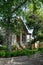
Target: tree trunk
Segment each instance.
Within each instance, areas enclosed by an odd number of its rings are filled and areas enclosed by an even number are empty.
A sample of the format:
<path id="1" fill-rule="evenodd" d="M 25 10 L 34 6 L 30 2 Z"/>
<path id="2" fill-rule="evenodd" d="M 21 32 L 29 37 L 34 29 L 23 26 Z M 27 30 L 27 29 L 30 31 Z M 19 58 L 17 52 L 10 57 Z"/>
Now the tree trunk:
<path id="1" fill-rule="evenodd" d="M 7 35 L 6 33 L 7 43 L 7 47 L 10 52 L 11 50 L 11 48 L 12 36 L 10 25 L 10 18 L 8 18 L 7 26 L 8 24 L 6 31 Z"/>

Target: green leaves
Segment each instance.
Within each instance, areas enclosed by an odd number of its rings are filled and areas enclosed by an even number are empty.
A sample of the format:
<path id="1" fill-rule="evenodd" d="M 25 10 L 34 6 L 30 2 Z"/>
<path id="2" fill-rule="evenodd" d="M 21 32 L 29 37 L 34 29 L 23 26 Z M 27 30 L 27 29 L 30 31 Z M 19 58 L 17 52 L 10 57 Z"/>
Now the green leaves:
<path id="1" fill-rule="evenodd" d="M 33 27 L 34 28 L 35 27 L 35 32 L 37 32 L 38 29 L 40 30 L 39 27 L 41 27 L 41 30 L 43 27 L 40 21 L 40 24 L 38 24 L 38 22 L 39 21 L 37 17 L 40 12 L 39 10 L 40 10 L 41 5 L 43 1 L 42 0 L 7 0 L 5 1 L 5 0 L 0 0 L 0 14 L 2 15 L 0 17 L 2 17 L 2 20 L 0 22 L 1 25 L 3 26 L 5 29 L 7 29 L 7 26 L 9 28 L 9 26 L 13 33 L 14 32 L 14 33 L 16 32 L 19 33 L 21 29 L 22 30 L 23 29 L 23 23 L 21 23 L 23 21 L 19 22 L 20 20 L 19 21 L 14 19 L 16 17 L 14 16 L 13 21 L 12 21 L 12 16 L 13 14 L 15 15 L 16 14 L 16 16 L 20 16 L 23 15 L 23 13 L 27 21 L 29 21 L 27 22 L 28 27 L 31 27 L 32 28 Z M 26 6 L 27 8 L 29 8 L 29 11 L 26 13 L 26 12 L 23 12 L 23 10 L 21 9 L 21 6 L 24 6 L 25 7 Z M 30 18 L 32 14 L 32 18 Z M 10 19 L 8 20 L 8 18 Z M 24 5 L 24 4 L 26 4 Z M 35 15 L 33 16 L 33 15 Z M 38 13 L 38 14 L 37 13 Z M 37 15 L 36 15 L 37 14 Z M 36 34 L 36 33 L 35 34 Z"/>

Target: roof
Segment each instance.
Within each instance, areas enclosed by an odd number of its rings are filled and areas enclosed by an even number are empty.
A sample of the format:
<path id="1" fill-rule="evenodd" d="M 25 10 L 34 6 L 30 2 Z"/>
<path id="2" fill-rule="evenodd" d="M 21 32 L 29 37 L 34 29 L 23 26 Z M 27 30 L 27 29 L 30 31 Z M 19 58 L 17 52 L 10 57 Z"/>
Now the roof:
<path id="1" fill-rule="evenodd" d="M 17 17 L 21 19 L 24 25 L 26 30 L 27 30 L 28 34 L 31 35 L 33 31 L 33 29 L 29 29 L 25 22 L 27 21 L 24 19 L 23 19 L 22 15 L 21 17 Z"/>

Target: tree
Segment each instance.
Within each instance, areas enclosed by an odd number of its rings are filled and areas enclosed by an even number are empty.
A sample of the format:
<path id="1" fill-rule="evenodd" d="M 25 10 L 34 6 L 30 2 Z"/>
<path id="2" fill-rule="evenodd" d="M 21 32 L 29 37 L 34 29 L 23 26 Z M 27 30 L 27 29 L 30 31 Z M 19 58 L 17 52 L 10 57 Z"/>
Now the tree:
<path id="1" fill-rule="evenodd" d="M 17 31 L 16 28 L 17 23 L 15 15 L 16 15 L 17 11 L 19 11 L 21 6 L 23 6 L 26 2 L 28 0 L 17 0 L 19 1 L 15 0 L 0 0 L 0 15 L 1 19 L 0 20 L 1 24 L 0 22 L 1 26 L 2 26 L 6 29 L 6 33 L 7 43 L 8 49 L 11 50 L 11 45 L 10 47 L 11 43 L 11 39 L 12 31 L 15 32 Z"/>
<path id="2" fill-rule="evenodd" d="M 41 15 L 42 15 L 41 10 L 40 12 L 41 7 L 38 3 L 39 7 L 38 5 L 36 8 L 37 2 L 33 1 L 33 3 L 31 5 L 30 3 L 31 7 L 27 13 L 26 14 L 26 20 L 27 20 L 26 24 L 27 24 L 29 28 L 33 28 L 33 30 L 34 42 L 38 41 L 36 40 L 41 40 L 39 41 L 43 40 L 43 33 L 42 30 L 43 32 L 42 28 L 43 30 L 43 25 L 42 25 L 43 23 L 43 19 Z M 31 8 L 32 8 L 32 9 L 31 10 Z M 28 14 L 28 12 L 29 12 L 29 13 Z M 41 39 L 41 37 L 42 37 L 42 38 Z"/>
<path id="3" fill-rule="evenodd" d="M 15 15 L 17 16 L 17 14 L 21 14 L 19 13 L 23 10 L 21 10 L 21 6 L 24 6 L 22 5 L 26 6 L 24 4 L 26 3 L 27 6 L 27 4 L 30 5 L 28 4 L 33 3 L 34 4 L 34 8 L 33 13 L 36 8 L 37 10 L 37 7 L 35 5 L 38 3 L 40 2 L 38 1 L 42 2 L 42 0 L 0 0 L 0 18 L 1 16 L 0 21 L 2 26 L 5 27 L 6 30 L 6 34 L 7 38 L 6 36 L 7 40 L 8 49 L 12 49 L 10 47 L 11 41 L 11 37 L 12 31 L 15 32 L 17 31 L 16 28 L 17 23 Z"/>

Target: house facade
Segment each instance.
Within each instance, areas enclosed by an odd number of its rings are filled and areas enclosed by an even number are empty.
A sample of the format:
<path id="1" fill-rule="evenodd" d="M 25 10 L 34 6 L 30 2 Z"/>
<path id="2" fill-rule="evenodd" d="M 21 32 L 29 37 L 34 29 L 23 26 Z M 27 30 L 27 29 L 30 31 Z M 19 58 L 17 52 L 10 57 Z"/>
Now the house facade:
<path id="1" fill-rule="evenodd" d="M 19 34 L 12 33 L 12 39 L 11 46 L 17 45 L 19 47 L 20 46 L 24 48 L 27 46 L 25 45 L 28 45 L 27 40 L 27 36 L 28 34 L 29 38 L 28 40 L 31 41 L 31 35 L 33 34 L 29 33 L 28 28 L 21 18 L 20 17 L 18 21 L 19 21 L 20 24 L 21 22 L 20 27 L 21 27 L 19 33 Z M 2 32 L 2 34 L 3 34 L 3 33 Z"/>
<path id="2" fill-rule="evenodd" d="M 31 40 L 31 35 L 33 34 L 29 33 L 29 32 L 25 23 L 22 21 L 22 29 L 21 29 L 19 34 L 17 35 L 13 33 L 12 36 L 12 45 L 18 45 L 19 47 L 19 45 L 25 48 L 26 46 L 27 44 L 28 46 L 27 39 L 27 34 L 29 36 L 29 40 Z M 21 17 L 20 20 L 22 20 Z"/>

